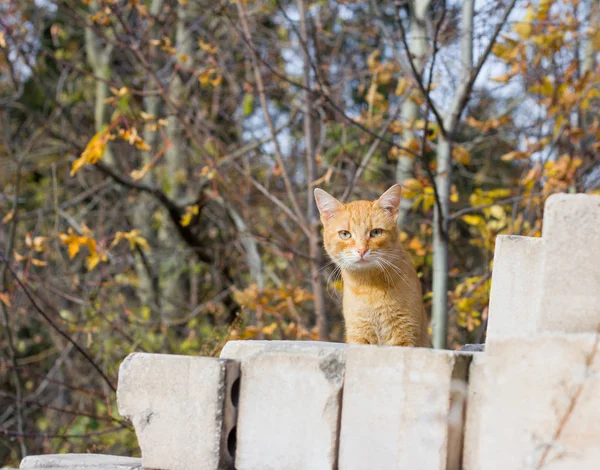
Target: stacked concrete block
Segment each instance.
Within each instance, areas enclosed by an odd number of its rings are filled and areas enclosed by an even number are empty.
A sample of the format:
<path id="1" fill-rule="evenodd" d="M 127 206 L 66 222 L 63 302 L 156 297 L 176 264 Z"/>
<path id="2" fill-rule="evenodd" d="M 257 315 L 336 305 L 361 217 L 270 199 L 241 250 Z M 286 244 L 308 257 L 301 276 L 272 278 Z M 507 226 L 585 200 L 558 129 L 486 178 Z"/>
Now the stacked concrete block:
<path id="1" fill-rule="evenodd" d="M 497 338 L 513 336 L 516 332 L 523 334 L 532 334 L 536 332 L 541 297 L 542 275 L 544 256 L 544 242 L 543 238 L 537 238 L 509 235 L 499 235 L 496 240 L 489 306 L 489 318 L 487 334 L 488 343 Z"/>
<path id="2" fill-rule="evenodd" d="M 485 354 L 477 354 L 473 358 L 469 367 L 468 380 L 467 405 L 465 419 L 464 433 L 463 454 L 462 458 L 463 466 L 463 470 L 482 470 L 479 466 L 480 462 L 479 453 L 479 439 L 486 431 L 481 425 L 481 410 L 485 402 L 486 383 L 484 383 L 485 377 Z"/>
<path id="3" fill-rule="evenodd" d="M 497 237 L 490 301 L 488 335 L 488 343 L 517 334 L 525 335 L 552 331 L 570 333 L 597 331 L 600 327 L 600 196 L 556 194 L 549 197 L 545 206 L 542 238 L 503 236 Z"/>
<path id="4" fill-rule="evenodd" d="M 84 470 L 142 470 L 141 458 L 124 457 L 111 455 L 93 454 L 48 454 L 46 455 L 35 455 L 25 457 L 21 462 L 20 469 L 44 469 L 48 470 L 53 469 Z"/>
<path id="5" fill-rule="evenodd" d="M 592 332 L 600 330 L 600 196 L 556 194 L 547 199 L 544 214 L 543 236 L 545 243 L 545 263 L 542 281 L 542 291 L 540 313 L 538 324 L 538 331 L 585 332 Z"/>
<path id="6" fill-rule="evenodd" d="M 238 360 L 242 360 L 262 352 L 276 353 L 281 352 L 315 353 L 319 354 L 321 351 L 335 349 L 343 349 L 348 348 L 348 344 L 313 341 L 301 341 L 283 340 L 279 341 L 259 340 L 234 340 L 226 343 L 220 354 L 221 358 Z"/>
<path id="7" fill-rule="evenodd" d="M 412 348 L 364 346 L 349 348 L 347 352 L 340 439 L 339 470 L 387 469 L 405 469 L 458 470 L 460 463 L 460 452 L 462 436 L 463 408 L 466 397 L 466 380 L 471 354 Z"/>
<path id="8" fill-rule="evenodd" d="M 600 365 L 599 336 L 593 333 L 579 334 L 545 333 L 531 338 L 519 337 L 497 340 L 490 344 L 477 386 L 485 395 L 477 402 L 478 416 L 473 415 L 475 429 L 468 429 L 473 421 L 468 421 L 465 457 L 465 470 L 543 469 L 548 470 L 597 470 L 600 462 Z"/>
<path id="9" fill-rule="evenodd" d="M 118 402 L 119 412 L 133 422 L 142 454 L 142 463 L 145 468 L 173 470 L 212 470 L 233 468 L 236 440 L 235 418 L 239 384 L 239 363 L 221 359 L 199 357 L 135 353 L 128 356 L 121 365 L 119 373 Z"/>
<path id="10" fill-rule="evenodd" d="M 346 345 L 327 343 L 289 342 L 237 342 L 226 347 L 221 355 L 242 359 L 236 459 L 237 470 L 292 470 L 333 469 L 337 467 L 338 439 Z"/>

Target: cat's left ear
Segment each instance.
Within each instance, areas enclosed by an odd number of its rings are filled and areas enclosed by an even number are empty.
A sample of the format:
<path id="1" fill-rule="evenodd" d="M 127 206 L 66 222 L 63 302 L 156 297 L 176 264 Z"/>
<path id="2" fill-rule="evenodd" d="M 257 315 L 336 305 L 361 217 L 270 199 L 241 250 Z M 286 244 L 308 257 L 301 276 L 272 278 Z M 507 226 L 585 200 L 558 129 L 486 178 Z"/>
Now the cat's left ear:
<path id="1" fill-rule="evenodd" d="M 314 195 L 316 202 L 317 207 L 323 219 L 330 219 L 339 211 L 344 207 L 342 203 L 332 196 L 325 191 L 318 188 L 314 189 Z"/>
<path id="2" fill-rule="evenodd" d="M 402 187 L 398 184 L 395 184 L 384 193 L 374 204 L 378 206 L 395 218 L 398 214 L 398 207 L 400 203 L 402 191 Z"/>

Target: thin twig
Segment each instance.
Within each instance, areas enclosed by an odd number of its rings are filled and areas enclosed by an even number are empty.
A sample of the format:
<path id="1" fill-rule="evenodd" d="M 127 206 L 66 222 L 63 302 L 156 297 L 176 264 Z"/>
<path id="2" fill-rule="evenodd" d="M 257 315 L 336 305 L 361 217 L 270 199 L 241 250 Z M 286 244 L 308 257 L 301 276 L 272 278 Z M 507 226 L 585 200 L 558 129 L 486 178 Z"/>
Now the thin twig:
<path id="1" fill-rule="evenodd" d="M 378 138 L 374 140 L 361 162 L 354 175 L 343 194 L 341 198 L 342 203 L 346 201 L 352 192 L 354 187 L 360 178 L 363 172 L 366 168 L 379 145 L 382 137 L 386 134 L 391 123 L 396 119 L 397 115 L 401 108 L 403 102 L 399 102 L 394 110 L 390 112 L 388 118 L 381 128 L 378 134 Z"/>
<path id="2" fill-rule="evenodd" d="M 241 0 L 236 0 L 236 4 L 240 18 L 246 42 L 250 45 L 249 49 L 251 56 L 254 75 L 261 105 L 266 122 L 273 138 L 273 143 L 275 151 L 275 158 L 280 169 L 288 197 L 298 220 L 302 225 L 306 225 L 307 222 L 300 208 L 286 168 L 278 140 L 275 137 L 275 128 L 270 115 L 263 82 L 259 66 L 259 62 L 250 31 L 247 19 L 246 11 Z"/>
<path id="3" fill-rule="evenodd" d="M 38 312 L 50 325 L 50 326 L 62 336 L 78 350 L 99 374 L 107 384 L 112 391 L 116 393 L 116 388 L 112 383 L 108 377 L 86 351 L 72 338 L 57 325 L 39 306 L 27 288 L 19 278 L 17 274 L 13 270 L 4 252 L 0 251 L 0 258 L 4 262 L 5 266 L 31 303 Z"/>

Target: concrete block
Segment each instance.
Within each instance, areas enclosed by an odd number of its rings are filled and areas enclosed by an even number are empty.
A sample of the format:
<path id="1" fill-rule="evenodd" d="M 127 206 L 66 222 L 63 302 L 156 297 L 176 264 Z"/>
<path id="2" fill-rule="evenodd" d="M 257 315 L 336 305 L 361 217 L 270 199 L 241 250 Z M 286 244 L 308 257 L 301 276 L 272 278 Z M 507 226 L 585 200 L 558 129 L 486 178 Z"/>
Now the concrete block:
<path id="1" fill-rule="evenodd" d="M 542 292 L 539 325 L 539 331 L 588 332 L 596 332 L 600 327 L 600 196 L 581 194 L 554 194 L 547 199 L 544 212 L 543 236 L 546 246 L 545 264 L 542 282 Z"/>
<path id="2" fill-rule="evenodd" d="M 140 458 L 126 457 L 110 455 L 96 454 L 48 454 L 44 455 L 33 455 L 25 457 L 20 464 L 20 469 L 27 469 L 42 468 L 46 469 L 59 468 L 96 470 L 141 470 L 142 462 Z"/>
<path id="3" fill-rule="evenodd" d="M 339 470 L 390 469 L 458 470 L 462 445 L 463 411 L 466 398 L 467 368 L 473 354 L 416 348 L 364 346 L 347 349 L 340 439 Z"/>
<path id="4" fill-rule="evenodd" d="M 545 240 L 537 238 L 507 235 L 501 235 L 496 238 L 489 307 L 489 317 L 487 333 L 487 342 L 492 341 L 497 338 L 511 336 L 518 332 L 524 334 L 532 334 L 536 332 L 541 296 L 541 288 Z"/>
<path id="5" fill-rule="evenodd" d="M 117 397 L 119 412 L 133 422 L 141 449 L 143 467 L 170 470 L 212 470 L 233 468 L 236 436 L 235 422 L 237 398 L 239 387 L 239 363 L 221 359 L 201 357 L 135 353 L 128 356 L 120 367 Z"/>
<path id="6" fill-rule="evenodd" d="M 344 373 L 345 347 L 323 347 L 297 346 L 287 350 L 268 350 L 246 357 L 242 362 L 236 458 L 236 469 L 241 470 L 324 470 L 337 468 L 338 431 L 341 408 L 341 393 Z"/>
<path id="7" fill-rule="evenodd" d="M 344 343 L 339 343 L 312 341 L 296 341 L 286 340 L 280 341 L 258 340 L 236 340 L 227 342 L 220 353 L 220 357 L 230 359 L 242 360 L 264 351 L 271 352 L 304 352 L 309 351 L 318 352 L 324 349 L 344 349 L 349 346 Z"/>
<path id="8" fill-rule="evenodd" d="M 469 367 L 468 384 L 467 402 L 464 434 L 463 457 L 463 470 L 481 470 L 479 463 L 479 438 L 485 431 L 481 426 L 481 409 L 485 400 L 485 386 L 484 381 L 485 377 L 484 372 L 485 358 L 485 354 L 475 354 Z"/>
<path id="9" fill-rule="evenodd" d="M 483 367 L 483 398 L 479 407 L 479 432 L 467 432 L 467 436 L 476 437 L 478 442 L 469 444 L 477 447 L 467 468 L 475 470 L 537 469 L 552 470 L 598 470 L 600 460 L 600 354 L 597 334 L 546 334 L 530 337 L 502 339 L 489 344 Z"/>

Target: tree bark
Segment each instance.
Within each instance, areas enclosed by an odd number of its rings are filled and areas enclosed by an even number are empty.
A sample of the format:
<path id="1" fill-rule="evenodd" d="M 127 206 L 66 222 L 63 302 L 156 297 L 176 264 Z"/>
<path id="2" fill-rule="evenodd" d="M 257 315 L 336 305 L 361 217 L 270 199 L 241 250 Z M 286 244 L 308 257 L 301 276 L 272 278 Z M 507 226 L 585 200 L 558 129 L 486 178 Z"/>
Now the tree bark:
<path id="1" fill-rule="evenodd" d="M 437 148 L 437 166 L 436 183 L 441 207 L 437 207 L 434 213 L 433 238 L 433 275 L 432 284 L 433 290 L 432 313 L 433 346 L 438 349 L 445 349 L 447 345 L 447 332 L 448 314 L 447 309 L 449 264 L 448 253 L 449 242 L 448 237 L 450 193 L 452 177 L 452 137 L 461 112 L 464 101 L 472 89 L 473 57 L 473 18 L 474 0 L 464 0 L 462 11 L 461 56 L 463 70 L 461 80 L 462 84 L 450 108 L 444 118 L 444 127 L 447 134 L 439 133 Z"/>
<path id="2" fill-rule="evenodd" d="M 315 141 L 313 119 L 313 106 L 311 86 L 311 62 L 307 28 L 307 14 L 305 0 L 297 0 L 300 17 L 300 31 L 304 60 L 303 68 L 304 102 L 304 128 L 307 166 L 307 214 L 306 218 L 309 232 L 308 236 L 312 294 L 313 294 L 316 323 L 319 339 L 324 341 L 328 340 L 328 326 L 325 309 L 325 303 L 323 283 L 319 270 L 322 258 L 319 240 L 319 226 L 316 205 L 312 191 L 311 183 L 317 179 L 315 152 Z"/>
<path id="3" fill-rule="evenodd" d="M 427 62 L 429 43 L 427 36 L 427 17 L 429 10 L 431 0 L 417 0 L 414 2 L 410 3 L 409 9 L 410 33 L 409 53 L 412 57 L 418 74 L 422 77 L 422 73 Z M 411 155 L 401 155 L 398 159 L 396 167 L 396 182 L 402 185 L 407 179 L 414 177 L 414 166 L 415 158 Z M 402 107 L 402 122 L 406 125 L 413 123 L 420 117 L 420 109 L 418 104 L 414 100 L 406 99 Z M 412 206 L 412 200 L 403 198 L 400 203 L 398 215 L 398 226 L 401 227 L 405 224 L 408 214 Z M 402 134 L 402 145 L 405 146 L 411 140 L 416 138 L 414 131 L 407 127 Z"/>

